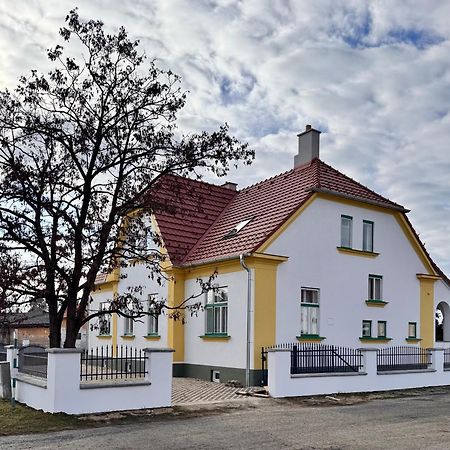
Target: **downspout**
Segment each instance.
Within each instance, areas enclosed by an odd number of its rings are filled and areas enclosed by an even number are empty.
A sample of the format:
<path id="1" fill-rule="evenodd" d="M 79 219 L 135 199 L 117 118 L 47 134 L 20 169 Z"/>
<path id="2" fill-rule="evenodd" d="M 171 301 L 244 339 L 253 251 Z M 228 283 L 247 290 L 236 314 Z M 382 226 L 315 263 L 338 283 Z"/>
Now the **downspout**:
<path id="1" fill-rule="evenodd" d="M 244 258 L 249 254 L 241 254 L 239 258 L 240 258 L 240 263 L 243 268 L 247 273 L 247 304 L 246 327 L 246 387 L 250 387 L 250 363 L 251 341 L 251 271 L 245 263 Z"/>

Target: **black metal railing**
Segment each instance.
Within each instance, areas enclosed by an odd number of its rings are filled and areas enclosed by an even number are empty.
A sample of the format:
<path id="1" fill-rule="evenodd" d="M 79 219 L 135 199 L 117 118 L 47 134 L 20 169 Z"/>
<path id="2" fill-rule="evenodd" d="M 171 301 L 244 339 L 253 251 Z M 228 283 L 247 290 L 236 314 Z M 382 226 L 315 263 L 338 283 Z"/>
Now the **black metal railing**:
<path id="1" fill-rule="evenodd" d="M 291 353 L 291 374 L 326 373 L 358 372 L 362 367 L 362 353 L 357 349 L 330 345 L 307 343 L 286 343 L 267 348 L 262 350 L 262 369 L 266 371 L 266 356 L 268 348 L 289 349 Z"/>
<path id="2" fill-rule="evenodd" d="M 444 351 L 444 369 L 450 369 L 450 348 L 446 348 Z"/>
<path id="3" fill-rule="evenodd" d="M 395 346 L 397 347 L 389 347 L 377 350 L 377 368 L 378 372 L 393 371 L 416 370 L 424 370 L 430 368 L 431 364 L 431 350 L 417 347 Z"/>
<path id="4" fill-rule="evenodd" d="M 146 358 L 145 354 L 142 350 L 125 346 L 100 346 L 102 347 L 92 348 L 83 352 L 80 359 L 81 365 L 80 377 L 81 381 L 109 380 L 120 379 L 132 379 L 143 378 L 147 372 L 146 369 Z"/>
<path id="5" fill-rule="evenodd" d="M 18 372 L 27 374 L 43 378 L 47 378 L 47 367 L 48 355 L 44 347 L 31 345 L 32 346 L 21 347 L 18 352 Z"/>

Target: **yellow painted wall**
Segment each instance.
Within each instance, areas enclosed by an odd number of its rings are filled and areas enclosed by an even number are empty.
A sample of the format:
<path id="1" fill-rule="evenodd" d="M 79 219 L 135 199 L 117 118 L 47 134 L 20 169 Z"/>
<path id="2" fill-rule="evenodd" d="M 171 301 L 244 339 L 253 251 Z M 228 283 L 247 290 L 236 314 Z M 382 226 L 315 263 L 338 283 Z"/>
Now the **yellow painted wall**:
<path id="1" fill-rule="evenodd" d="M 184 325 L 181 319 L 173 320 L 175 319 L 168 317 L 168 345 L 175 350 L 174 357 L 174 362 L 184 362 Z M 185 275 L 183 271 L 179 270 L 168 270 L 167 274 L 170 278 L 168 284 L 168 306 L 173 308 L 179 306 L 185 299 L 185 288 L 184 284 L 185 280 Z M 169 316 L 172 311 L 168 310 Z M 180 314 L 185 314 L 182 310 Z"/>
<path id="2" fill-rule="evenodd" d="M 421 345 L 424 348 L 432 348 L 434 345 L 435 321 L 434 298 L 434 286 L 436 279 L 418 276 L 420 284 L 420 337 L 422 338 Z"/>
<path id="3" fill-rule="evenodd" d="M 261 368 L 261 348 L 275 344 L 276 330 L 276 286 L 277 264 L 258 261 L 257 262 L 249 263 L 249 267 L 253 268 L 253 275 L 254 279 L 253 283 L 254 295 L 253 297 L 254 301 L 253 308 L 254 312 L 253 355 L 253 368 L 257 369 Z"/>

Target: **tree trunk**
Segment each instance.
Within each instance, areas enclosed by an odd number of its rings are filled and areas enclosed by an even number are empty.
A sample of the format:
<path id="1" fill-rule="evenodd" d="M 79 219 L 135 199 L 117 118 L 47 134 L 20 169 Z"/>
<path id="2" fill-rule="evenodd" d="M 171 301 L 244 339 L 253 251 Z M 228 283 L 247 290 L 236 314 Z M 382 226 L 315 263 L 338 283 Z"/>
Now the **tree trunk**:
<path id="1" fill-rule="evenodd" d="M 49 344 L 50 348 L 60 348 L 61 344 L 61 326 L 59 322 L 56 317 L 52 317 L 50 314 L 49 319 Z"/>
<path id="2" fill-rule="evenodd" d="M 66 317 L 66 336 L 64 344 L 64 348 L 75 348 L 76 346 L 76 342 L 80 327 L 77 322 L 77 321 L 72 318 Z"/>

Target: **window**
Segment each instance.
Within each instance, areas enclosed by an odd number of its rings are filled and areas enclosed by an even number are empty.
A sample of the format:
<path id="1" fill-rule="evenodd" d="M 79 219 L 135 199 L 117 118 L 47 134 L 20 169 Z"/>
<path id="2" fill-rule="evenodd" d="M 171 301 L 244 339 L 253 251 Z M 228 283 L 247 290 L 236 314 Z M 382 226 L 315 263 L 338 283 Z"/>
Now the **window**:
<path id="1" fill-rule="evenodd" d="M 99 317 L 99 322 L 98 320 L 99 328 L 99 335 L 110 335 L 111 331 L 111 315 L 105 313 L 105 314 Z M 101 302 L 99 310 L 101 311 L 105 311 L 109 310 L 109 303 L 107 302 Z"/>
<path id="2" fill-rule="evenodd" d="M 228 331 L 228 289 L 225 285 L 220 287 L 215 287 L 206 292 L 206 334 L 226 334 Z"/>
<path id="3" fill-rule="evenodd" d="M 148 313 L 153 314 L 148 316 L 148 325 L 147 334 L 150 335 L 158 335 L 159 330 L 158 327 L 158 317 L 159 317 L 155 312 L 155 303 L 157 300 L 157 294 L 150 294 L 148 297 Z"/>
<path id="4" fill-rule="evenodd" d="M 301 324 L 300 335 L 319 335 L 319 289 L 313 288 L 305 288 L 301 288 Z"/>
<path id="5" fill-rule="evenodd" d="M 382 276 L 378 275 L 374 275 L 370 274 L 368 278 L 368 300 L 382 300 Z"/>
<path id="6" fill-rule="evenodd" d="M 341 218 L 341 247 L 352 248 L 352 217 L 350 216 L 342 215 Z"/>
<path id="7" fill-rule="evenodd" d="M 386 321 L 378 321 L 377 328 L 377 334 L 378 338 L 385 338 L 386 336 Z"/>
<path id="8" fill-rule="evenodd" d="M 124 317 L 124 335 L 133 335 L 134 333 L 134 322 L 132 318 Z"/>
<path id="9" fill-rule="evenodd" d="M 363 223 L 363 251 L 372 252 L 373 252 L 373 248 L 374 228 L 374 223 L 370 221 L 364 220 Z"/>
<path id="10" fill-rule="evenodd" d="M 247 224 L 251 222 L 253 218 L 249 218 L 240 222 L 223 237 L 223 239 L 228 239 L 233 237 L 237 235 Z"/>
<path id="11" fill-rule="evenodd" d="M 372 321 L 368 320 L 363 320 L 362 323 L 362 337 L 372 337 Z"/>
<path id="12" fill-rule="evenodd" d="M 409 322 L 408 325 L 408 338 L 417 338 L 417 323 L 415 322 Z"/>

